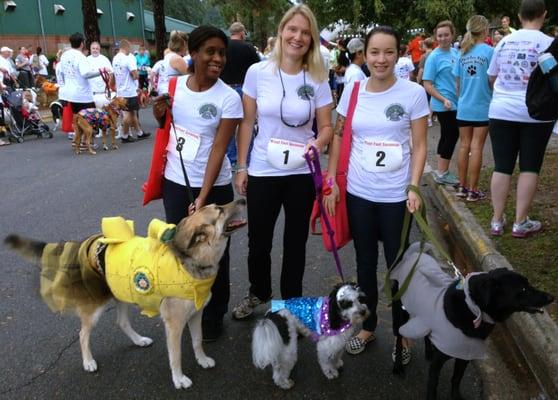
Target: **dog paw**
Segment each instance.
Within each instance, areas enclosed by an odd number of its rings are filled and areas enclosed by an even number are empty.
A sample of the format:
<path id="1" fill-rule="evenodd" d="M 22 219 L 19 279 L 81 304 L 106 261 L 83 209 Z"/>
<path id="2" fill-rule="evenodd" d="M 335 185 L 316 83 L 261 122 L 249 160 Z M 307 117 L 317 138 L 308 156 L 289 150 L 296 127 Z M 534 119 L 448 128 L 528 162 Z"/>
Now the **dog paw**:
<path id="1" fill-rule="evenodd" d="M 85 371 L 90 372 L 96 372 L 98 368 L 97 365 L 96 361 L 93 359 L 89 359 L 91 360 L 83 360 L 83 367 Z"/>
<path id="2" fill-rule="evenodd" d="M 215 360 L 209 357 L 205 356 L 203 357 L 198 357 L 197 360 L 198 364 L 205 369 L 209 368 L 213 368 L 215 365 Z"/>
<path id="3" fill-rule="evenodd" d="M 328 368 L 323 370 L 324 375 L 329 379 L 334 379 L 339 377 L 339 371 L 333 368 Z"/>
<path id="4" fill-rule="evenodd" d="M 139 339 L 134 342 L 134 344 L 140 347 L 145 347 L 150 346 L 153 342 L 153 340 L 151 338 L 147 337 L 140 337 Z"/>
<path id="5" fill-rule="evenodd" d="M 187 376 L 183 375 L 180 375 L 176 377 L 173 376 L 173 382 L 176 389 L 184 389 L 188 388 L 192 386 L 192 382 Z"/>
<path id="6" fill-rule="evenodd" d="M 287 379 L 289 378 L 282 380 L 274 382 L 276 383 L 276 385 L 285 390 L 287 390 L 291 389 L 294 385 L 294 381 L 291 379 Z"/>

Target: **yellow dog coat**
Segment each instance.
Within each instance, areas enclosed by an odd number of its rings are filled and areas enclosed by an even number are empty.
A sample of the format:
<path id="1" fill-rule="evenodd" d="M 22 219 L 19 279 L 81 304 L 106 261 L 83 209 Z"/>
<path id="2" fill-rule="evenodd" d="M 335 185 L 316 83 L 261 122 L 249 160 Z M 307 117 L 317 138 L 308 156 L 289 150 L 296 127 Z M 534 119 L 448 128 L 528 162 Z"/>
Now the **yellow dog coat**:
<path id="1" fill-rule="evenodd" d="M 135 237 L 133 221 L 125 220 L 121 217 L 113 217 L 102 219 L 102 229 L 103 237 L 98 241 L 108 244 L 105 259 L 105 271 L 106 279 L 112 293 L 118 300 L 136 304 L 142 309 L 141 313 L 150 317 L 158 315 L 161 302 L 164 297 L 171 297 L 192 300 L 198 310 L 202 308 L 208 298 L 215 276 L 207 279 L 197 279 L 191 276 L 182 265 L 179 260 L 162 240 L 162 236 L 170 229 L 176 228 L 174 224 L 168 224 L 155 218 L 150 222 L 148 230 L 148 237 Z"/>

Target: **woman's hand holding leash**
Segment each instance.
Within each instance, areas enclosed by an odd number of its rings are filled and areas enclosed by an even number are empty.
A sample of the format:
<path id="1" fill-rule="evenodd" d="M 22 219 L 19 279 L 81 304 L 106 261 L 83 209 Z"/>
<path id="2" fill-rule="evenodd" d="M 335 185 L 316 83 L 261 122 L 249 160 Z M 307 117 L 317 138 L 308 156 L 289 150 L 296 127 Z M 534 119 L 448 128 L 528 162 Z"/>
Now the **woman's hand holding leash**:
<path id="1" fill-rule="evenodd" d="M 419 210 L 421 205 L 421 200 L 419 196 L 413 191 L 408 191 L 407 208 L 408 209 L 410 213 L 415 213 L 414 212 Z"/>
<path id="2" fill-rule="evenodd" d="M 158 123 L 160 128 L 164 126 L 166 114 L 167 111 L 170 107 L 170 97 L 167 93 L 162 95 L 158 96 L 153 99 L 153 114 Z"/>

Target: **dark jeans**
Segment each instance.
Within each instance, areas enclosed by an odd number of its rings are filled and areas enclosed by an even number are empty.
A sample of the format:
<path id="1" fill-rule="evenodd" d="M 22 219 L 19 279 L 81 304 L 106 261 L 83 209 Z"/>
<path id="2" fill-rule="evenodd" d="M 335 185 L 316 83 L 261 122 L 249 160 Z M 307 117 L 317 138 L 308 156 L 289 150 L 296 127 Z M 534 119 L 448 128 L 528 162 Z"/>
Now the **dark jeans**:
<path id="1" fill-rule="evenodd" d="M 401 234 L 406 205 L 406 201 L 394 203 L 382 203 L 372 202 L 353 195 L 347 192 L 347 206 L 350 228 L 353 238 L 356 255 L 358 285 L 364 292 L 367 298 L 366 302 L 370 312 L 370 316 L 363 324 L 363 329 L 370 331 L 375 331 L 377 326 L 378 285 L 377 280 L 378 242 L 382 240 L 387 267 L 391 267 L 397 255 L 400 245 Z M 408 318 L 407 313 L 401 309 L 401 302 L 395 302 L 391 308 L 392 314 L 394 335 L 398 335 L 398 329 Z M 408 240 L 409 232 L 407 232 L 405 247 L 408 247 Z"/>
<path id="2" fill-rule="evenodd" d="M 282 206 L 285 216 L 285 224 L 283 238 L 283 255 L 280 285 L 282 298 L 285 299 L 302 296 L 302 286 L 305 264 L 306 246 L 309 230 L 309 222 L 315 195 L 313 180 L 309 174 L 272 177 L 248 177 L 247 198 L 248 229 L 249 241 L 248 267 L 250 286 L 250 292 L 262 300 L 266 300 L 272 295 L 271 276 L 271 254 L 275 224 Z"/>
<path id="3" fill-rule="evenodd" d="M 229 257 L 229 253 L 230 239 L 229 239 L 223 256 L 219 262 L 219 268 L 217 276 L 211 290 L 212 296 L 203 313 L 203 318 L 209 320 L 221 320 L 228 309 L 228 304 L 230 296 Z M 188 203 L 189 204 L 186 187 L 165 179 L 163 185 L 163 202 L 165 210 L 166 220 L 169 223 L 178 224 L 187 214 Z M 234 195 L 231 184 L 222 186 L 214 186 L 209 194 L 206 204 L 210 204 L 214 203 L 220 205 L 226 204 L 234 200 Z M 198 197 L 201 188 L 192 188 L 194 198 Z"/>

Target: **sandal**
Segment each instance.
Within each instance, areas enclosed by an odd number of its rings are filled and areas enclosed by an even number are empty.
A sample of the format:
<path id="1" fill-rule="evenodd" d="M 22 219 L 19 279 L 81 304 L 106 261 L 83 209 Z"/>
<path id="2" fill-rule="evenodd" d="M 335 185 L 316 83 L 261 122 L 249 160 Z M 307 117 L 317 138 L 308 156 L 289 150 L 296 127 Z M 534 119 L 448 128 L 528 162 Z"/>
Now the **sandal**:
<path id="1" fill-rule="evenodd" d="M 411 360 L 411 348 L 409 347 L 402 347 L 402 364 L 405 365 L 409 364 Z M 393 348 L 392 355 L 392 361 L 395 362 L 396 358 L 396 346 L 395 343 Z"/>
<path id="2" fill-rule="evenodd" d="M 346 352 L 350 354 L 355 355 L 359 354 L 365 350 L 367 344 L 375 340 L 376 338 L 375 333 L 371 332 L 370 336 L 364 340 L 357 336 L 352 337 L 346 344 L 345 347 Z"/>

